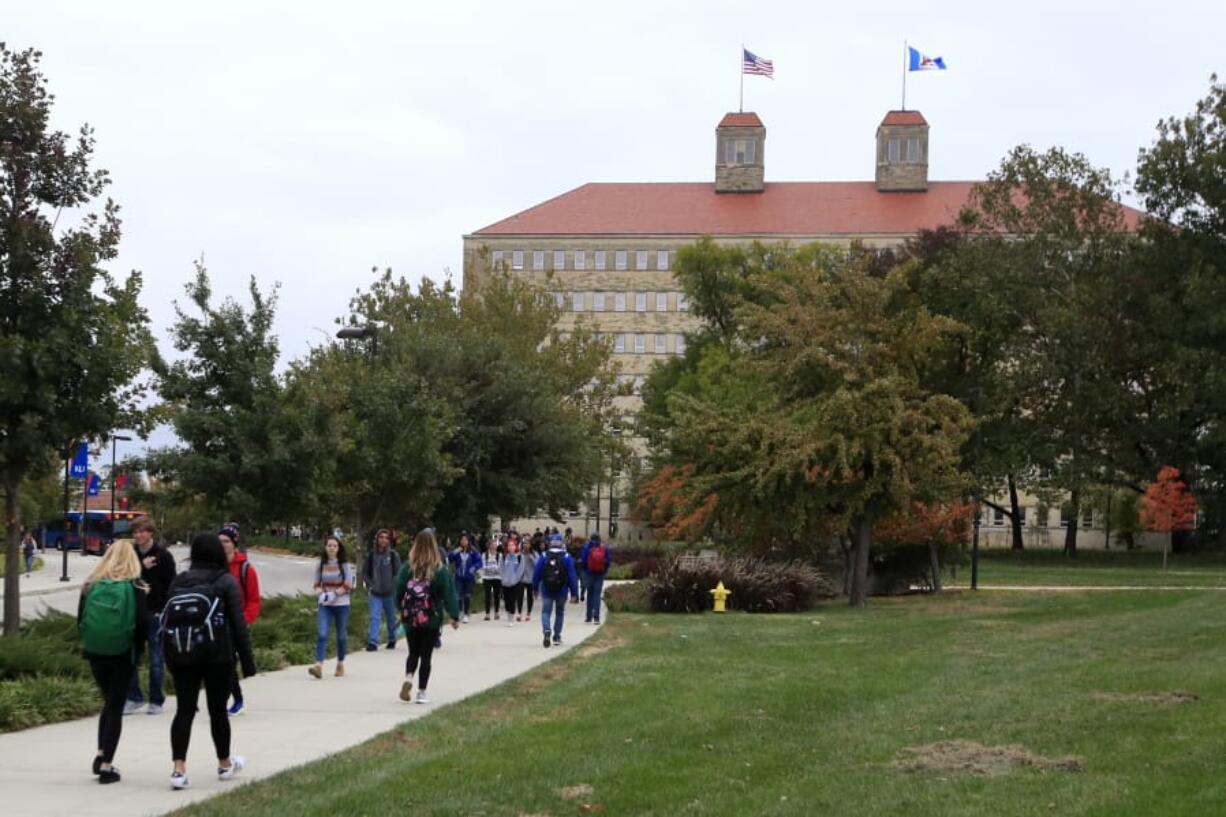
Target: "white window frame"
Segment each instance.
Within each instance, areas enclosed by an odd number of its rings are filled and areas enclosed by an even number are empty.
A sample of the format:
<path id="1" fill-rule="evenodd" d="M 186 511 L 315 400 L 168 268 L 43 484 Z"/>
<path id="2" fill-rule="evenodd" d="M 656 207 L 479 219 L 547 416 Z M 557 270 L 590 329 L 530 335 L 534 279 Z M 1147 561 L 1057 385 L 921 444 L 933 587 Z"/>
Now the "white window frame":
<path id="1" fill-rule="evenodd" d="M 628 254 L 627 250 L 615 250 L 615 271 L 623 271 L 627 270 Z"/>
<path id="2" fill-rule="evenodd" d="M 634 294 L 635 296 L 635 312 L 645 313 L 647 304 L 647 292 L 640 292 L 636 291 Z"/>
<path id="3" fill-rule="evenodd" d="M 503 262 L 503 250 L 493 250 L 491 257 L 491 264 L 493 268 L 498 268 Z"/>
<path id="4" fill-rule="evenodd" d="M 656 333 L 654 337 L 653 348 L 653 352 L 656 354 L 667 354 L 667 345 L 666 334 L 662 333 Z"/>
<path id="5" fill-rule="evenodd" d="M 614 311 L 619 312 L 623 312 L 627 311 L 627 300 L 625 292 L 616 292 L 614 296 Z"/>
<path id="6" fill-rule="evenodd" d="M 916 138 L 908 138 L 906 141 L 906 162 L 913 164 L 921 162 L 920 153 L 920 139 Z"/>
<path id="7" fill-rule="evenodd" d="M 565 270 L 565 250 L 555 250 L 553 253 L 553 270 Z"/>
<path id="8" fill-rule="evenodd" d="M 533 271 L 543 271 L 545 268 L 545 250 L 534 250 L 532 255 Z"/>
<path id="9" fill-rule="evenodd" d="M 572 312 L 581 312 L 585 311 L 586 303 L 586 293 L 581 291 L 573 291 L 571 296 Z"/>
<path id="10" fill-rule="evenodd" d="M 605 293 L 601 291 L 593 292 L 593 306 L 592 311 L 597 312 L 602 312 L 606 311 L 605 297 Z"/>
<path id="11" fill-rule="evenodd" d="M 626 335 L 623 333 L 618 333 L 614 335 L 613 353 L 621 354 L 625 352 L 626 342 Z"/>
<path id="12" fill-rule="evenodd" d="M 668 312 L 668 292 L 657 292 L 655 299 L 655 312 Z"/>
<path id="13" fill-rule="evenodd" d="M 887 141 L 887 163 L 892 164 L 897 164 L 901 162 L 903 147 L 901 139 L 893 138 Z"/>
<path id="14" fill-rule="evenodd" d="M 684 355 L 686 348 L 685 334 L 676 334 L 674 337 L 674 352 L 679 355 Z"/>
<path id="15" fill-rule="evenodd" d="M 586 269 L 586 250 L 574 250 L 572 252 L 573 266 L 575 270 L 581 271 Z"/>
<path id="16" fill-rule="evenodd" d="M 524 250 L 512 250 L 512 270 L 524 270 Z"/>
<path id="17" fill-rule="evenodd" d="M 604 271 L 607 267 L 607 251 L 603 250 L 595 250 L 594 255 L 595 269 L 598 271 Z"/>
<path id="18" fill-rule="evenodd" d="M 665 271 L 669 270 L 670 258 L 670 254 L 668 250 L 658 250 L 656 254 L 656 268 L 660 271 Z"/>
<path id="19" fill-rule="evenodd" d="M 643 271 L 647 270 L 648 256 L 647 250 L 637 250 L 635 259 L 636 265 L 636 270 Z"/>
<path id="20" fill-rule="evenodd" d="M 646 354 L 646 335 L 639 333 L 634 335 L 633 344 L 633 349 L 635 354 Z"/>

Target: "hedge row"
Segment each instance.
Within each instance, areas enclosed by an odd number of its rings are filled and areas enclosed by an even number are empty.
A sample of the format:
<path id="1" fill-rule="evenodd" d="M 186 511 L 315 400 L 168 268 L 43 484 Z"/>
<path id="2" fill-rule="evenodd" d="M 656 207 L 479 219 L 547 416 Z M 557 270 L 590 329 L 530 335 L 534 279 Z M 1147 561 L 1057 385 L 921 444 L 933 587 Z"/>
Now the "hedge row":
<path id="1" fill-rule="evenodd" d="M 838 596 L 838 588 L 824 573 L 810 564 L 798 561 L 784 562 L 769 562 L 762 559 L 742 557 L 716 557 L 710 560 L 673 555 L 663 560 L 645 583 L 650 610 L 657 612 L 699 612 L 713 608 L 711 590 L 721 581 L 731 593 L 727 600 L 727 608 L 751 612 L 793 612 L 809 609 L 819 600 Z"/>

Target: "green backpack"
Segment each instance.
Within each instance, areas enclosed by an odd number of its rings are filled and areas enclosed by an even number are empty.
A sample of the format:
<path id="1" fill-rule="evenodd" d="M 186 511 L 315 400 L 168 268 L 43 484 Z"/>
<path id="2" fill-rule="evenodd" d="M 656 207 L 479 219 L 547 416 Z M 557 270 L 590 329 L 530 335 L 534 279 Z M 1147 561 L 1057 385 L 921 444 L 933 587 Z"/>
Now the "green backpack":
<path id="1" fill-rule="evenodd" d="M 86 598 L 78 627 L 81 637 L 82 652 L 103 656 L 113 656 L 125 654 L 132 649 L 136 624 L 135 591 L 131 580 L 114 581 L 110 580 L 100 580 L 91 587 Z"/>

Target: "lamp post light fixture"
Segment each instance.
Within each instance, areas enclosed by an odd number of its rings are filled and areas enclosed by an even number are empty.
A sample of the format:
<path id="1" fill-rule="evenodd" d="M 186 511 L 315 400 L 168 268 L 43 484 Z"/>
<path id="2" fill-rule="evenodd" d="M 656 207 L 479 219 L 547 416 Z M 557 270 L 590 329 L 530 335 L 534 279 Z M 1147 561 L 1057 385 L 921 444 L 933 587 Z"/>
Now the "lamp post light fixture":
<path id="1" fill-rule="evenodd" d="M 362 326 L 353 326 L 345 327 L 337 331 L 336 338 L 344 340 L 371 340 L 371 352 L 372 356 L 377 354 L 378 340 L 378 327 L 369 324 Z"/>

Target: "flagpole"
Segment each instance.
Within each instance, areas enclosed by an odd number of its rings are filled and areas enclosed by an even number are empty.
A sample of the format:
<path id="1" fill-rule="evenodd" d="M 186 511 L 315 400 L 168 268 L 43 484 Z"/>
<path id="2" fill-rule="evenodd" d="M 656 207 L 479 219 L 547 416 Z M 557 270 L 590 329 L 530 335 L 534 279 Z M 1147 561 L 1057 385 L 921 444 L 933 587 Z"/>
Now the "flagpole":
<path id="1" fill-rule="evenodd" d="M 738 62 L 740 69 L 740 94 L 738 112 L 743 113 L 743 105 L 744 69 L 744 47 L 742 42 L 741 48 L 742 53 L 739 57 Z"/>
<path id="2" fill-rule="evenodd" d="M 906 88 L 908 47 L 906 39 L 904 42 L 903 60 L 902 81 L 902 101 L 901 110 L 905 111 Z"/>

